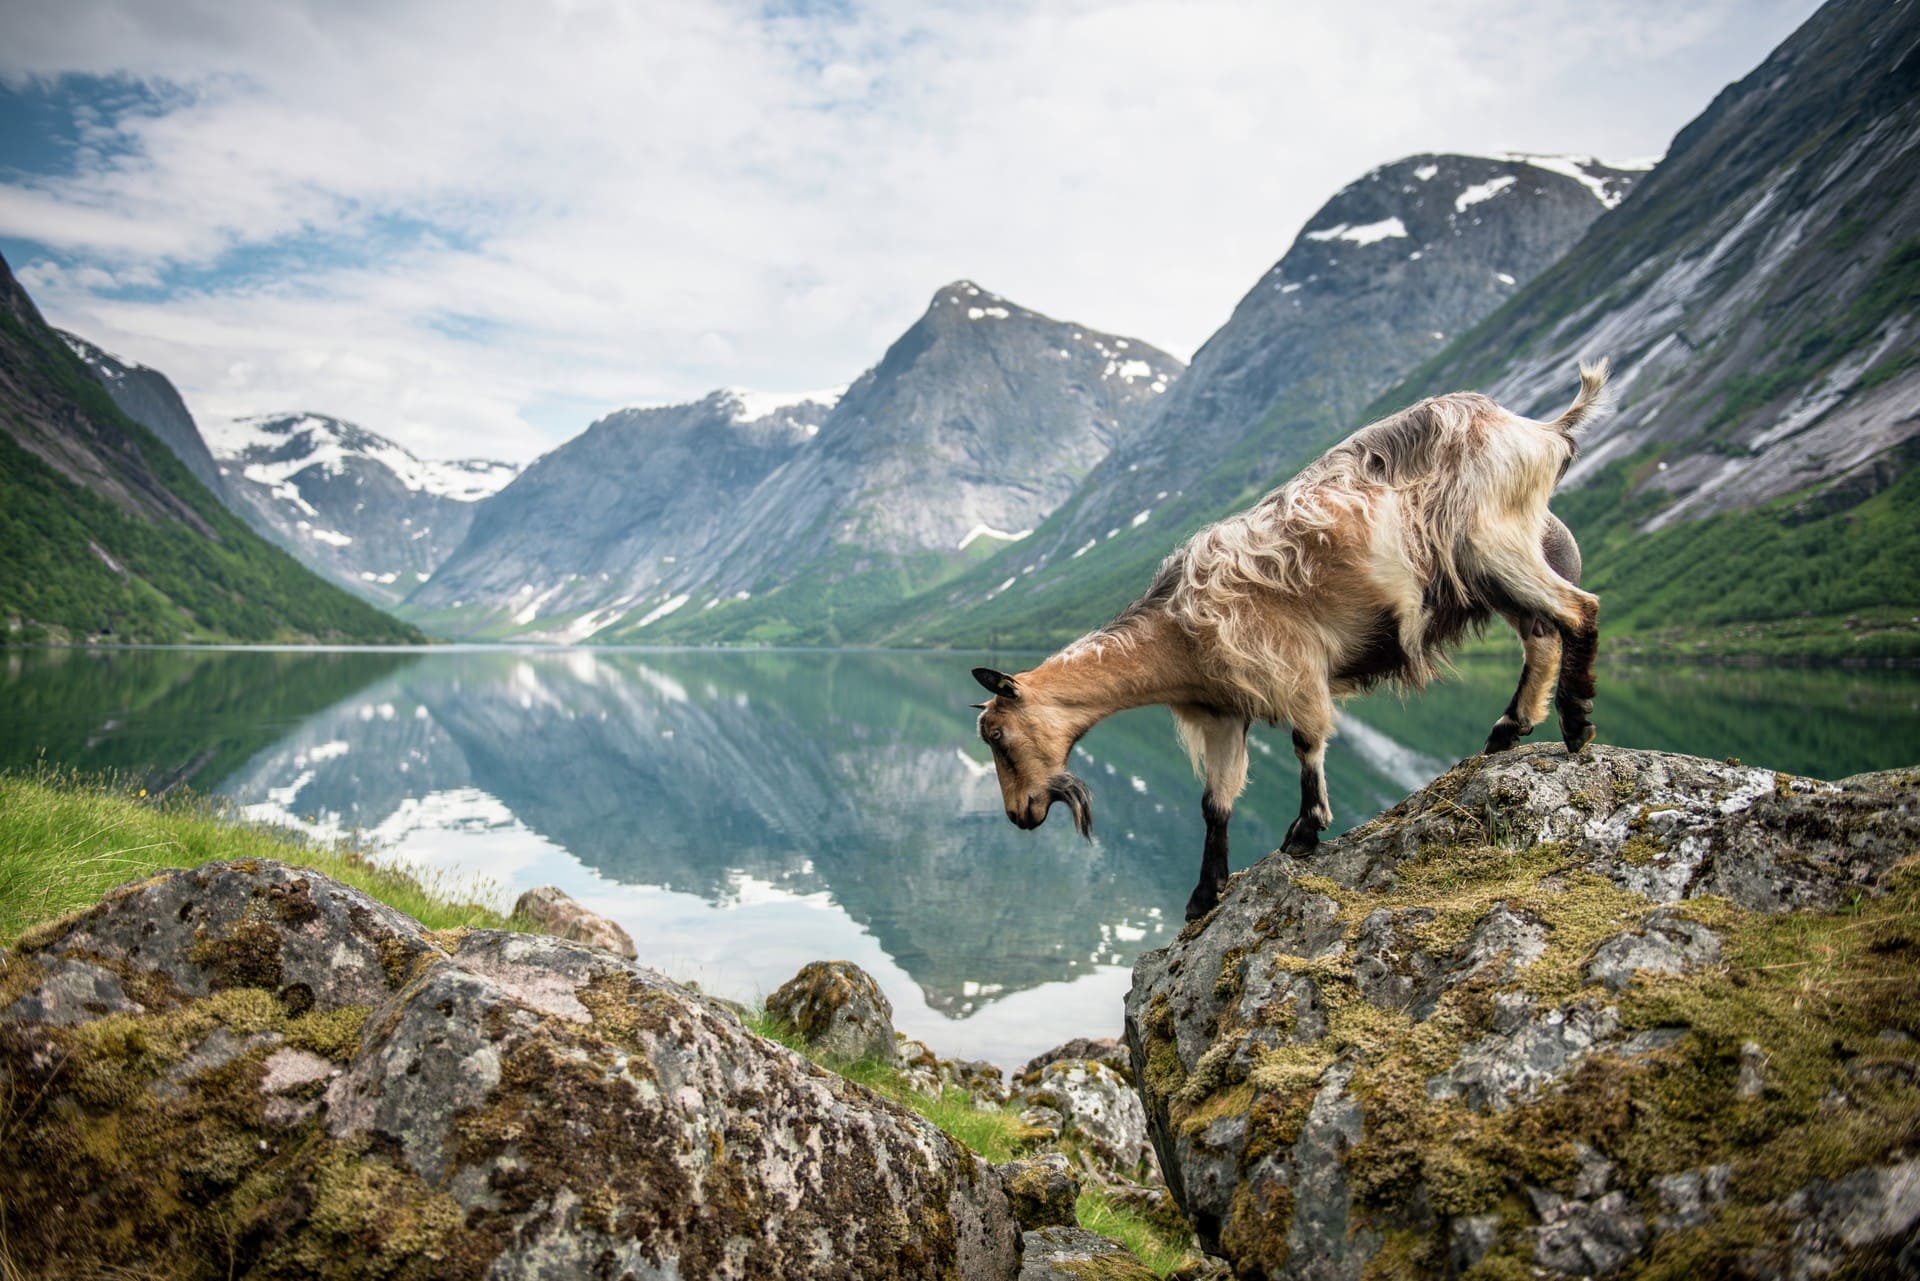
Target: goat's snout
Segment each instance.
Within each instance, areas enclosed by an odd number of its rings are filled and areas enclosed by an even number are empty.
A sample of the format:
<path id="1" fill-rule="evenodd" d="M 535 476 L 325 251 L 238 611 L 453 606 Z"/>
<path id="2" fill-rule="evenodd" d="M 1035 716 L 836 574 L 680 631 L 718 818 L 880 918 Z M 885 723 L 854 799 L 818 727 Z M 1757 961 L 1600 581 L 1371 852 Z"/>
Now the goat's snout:
<path id="1" fill-rule="evenodd" d="M 1006 812 L 1008 818 L 1014 825 L 1022 830 L 1032 830 L 1038 827 L 1044 822 L 1051 805 L 1051 797 L 1043 796 L 1027 800 L 1020 808 L 1008 808 Z"/>

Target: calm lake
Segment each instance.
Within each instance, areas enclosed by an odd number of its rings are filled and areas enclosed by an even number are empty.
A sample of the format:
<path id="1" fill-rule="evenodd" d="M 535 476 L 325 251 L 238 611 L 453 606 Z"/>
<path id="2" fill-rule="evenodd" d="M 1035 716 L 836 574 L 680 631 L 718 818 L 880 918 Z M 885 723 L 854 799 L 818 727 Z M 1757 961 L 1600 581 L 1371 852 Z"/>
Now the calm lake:
<path id="1" fill-rule="evenodd" d="M 939 653 L 438 649 L 429 652 L 208 650 L 10 651 L 0 661 L 0 767 L 31 768 L 35 761 L 139 774 L 152 789 L 180 785 L 230 798 L 247 815 L 327 838 L 358 833 L 403 865 L 442 876 L 505 909 L 522 889 L 551 882 L 627 926 L 645 963 L 721 995 L 754 1001 L 815 958 L 851 958 L 874 974 L 895 1004 L 896 1026 L 946 1054 L 1017 1064 L 1074 1035 L 1116 1035 L 1131 962 L 1178 931 L 1202 843 L 1198 790 L 1163 709 L 1132 712 L 1100 725 L 1083 741 L 1076 767 L 1093 788 L 1096 839 L 1084 843 L 1061 814 L 1031 834 L 1006 822 L 985 747 L 974 737 L 970 667 L 988 656 Z M 1596 718 L 1602 742 L 1698 753 L 1830 778 L 1920 760 L 1920 675 L 1911 672 L 1603 666 Z M 1478 747 L 1509 696 L 1519 668 L 1514 659 L 1466 661 L 1449 681 L 1413 699 L 1384 694 L 1350 703 L 1327 764 L 1337 831 L 1365 819 Z M 1255 728 L 1253 778 L 1233 820 L 1234 867 L 1244 867 L 1275 847 L 1298 803 L 1286 730 Z"/>

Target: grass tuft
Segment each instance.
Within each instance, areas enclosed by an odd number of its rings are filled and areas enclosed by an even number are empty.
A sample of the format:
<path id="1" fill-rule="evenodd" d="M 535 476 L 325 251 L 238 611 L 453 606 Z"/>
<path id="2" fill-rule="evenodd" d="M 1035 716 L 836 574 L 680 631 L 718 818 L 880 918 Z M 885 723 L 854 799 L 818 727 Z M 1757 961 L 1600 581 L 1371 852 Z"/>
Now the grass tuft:
<path id="1" fill-rule="evenodd" d="M 178 792 L 154 798 L 136 783 L 42 767 L 32 773 L 0 774 L 0 946 L 11 946 L 25 930 L 94 904 L 112 887 L 168 869 L 191 868 L 210 861 L 273 859 L 307 867 L 363 891 L 436 929 L 460 926 L 510 928 L 511 921 L 473 900 L 491 889 L 484 883 L 460 884 L 432 876 L 424 880 L 377 861 L 374 852 L 348 845 L 321 847 L 288 830 L 240 821 L 231 807 L 194 794 Z"/>

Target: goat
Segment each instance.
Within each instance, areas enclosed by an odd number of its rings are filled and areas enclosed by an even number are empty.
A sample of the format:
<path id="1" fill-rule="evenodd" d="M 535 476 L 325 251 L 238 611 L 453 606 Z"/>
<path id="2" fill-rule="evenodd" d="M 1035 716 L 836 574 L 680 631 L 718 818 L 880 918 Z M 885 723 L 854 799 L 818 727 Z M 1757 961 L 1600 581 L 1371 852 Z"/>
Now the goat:
<path id="1" fill-rule="evenodd" d="M 1577 429 L 1603 406 L 1608 364 L 1581 365 L 1578 396 L 1559 418 L 1545 423 L 1516 416 L 1481 394 L 1459 393 L 1431 398 L 1357 431 L 1254 505 L 1200 530 L 1163 562 L 1146 593 L 1112 620 L 1031 669 L 1014 675 L 982 667 L 971 674 L 993 696 L 979 705 L 978 730 L 992 753 L 1007 815 L 1023 831 L 1040 826 L 1055 801 L 1066 804 L 1081 835 L 1091 838 L 1091 799 L 1086 785 L 1065 768 L 1075 742 L 1106 715 L 1137 706 L 1167 704 L 1203 787 L 1205 839 L 1200 875 L 1185 915 L 1196 920 L 1215 907 L 1228 877 L 1227 827 L 1248 772 L 1247 733 L 1253 720 L 1288 724 L 1301 771 L 1301 807 L 1281 846 L 1290 855 L 1310 854 L 1331 818 L 1323 767 L 1337 700 L 1388 680 L 1416 690 L 1433 678 L 1449 646 L 1499 613 L 1522 637 L 1526 657 L 1516 693 L 1490 732 L 1484 752 L 1506 750 L 1544 718 L 1552 686 L 1566 750 L 1577 753 L 1590 742 L 1599 599 L 1579 589 L 1580 555 L 1571 533 L 1547 508 L 1551 493 L 1575 455 Z"/>

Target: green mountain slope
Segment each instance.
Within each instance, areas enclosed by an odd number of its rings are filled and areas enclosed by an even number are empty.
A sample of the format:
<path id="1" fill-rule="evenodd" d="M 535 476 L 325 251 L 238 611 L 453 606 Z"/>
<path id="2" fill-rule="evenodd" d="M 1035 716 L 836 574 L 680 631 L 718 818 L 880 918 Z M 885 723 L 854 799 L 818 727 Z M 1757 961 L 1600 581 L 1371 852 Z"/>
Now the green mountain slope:
<path id="1" fill-rule="evenodd" d="M 405 643 L 424 640 L 419 632 L 328 585 L 252 533 L 215 498 L 156 436 L 124 415 L 72 351 L 48 327 L 0 259 L 0 637 L 11 643 L 92 639 L 124 643 L 199 641 L 323 641 Z"/>

